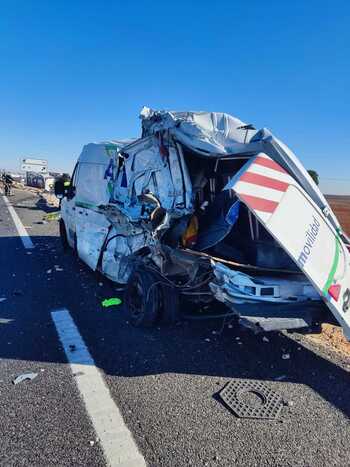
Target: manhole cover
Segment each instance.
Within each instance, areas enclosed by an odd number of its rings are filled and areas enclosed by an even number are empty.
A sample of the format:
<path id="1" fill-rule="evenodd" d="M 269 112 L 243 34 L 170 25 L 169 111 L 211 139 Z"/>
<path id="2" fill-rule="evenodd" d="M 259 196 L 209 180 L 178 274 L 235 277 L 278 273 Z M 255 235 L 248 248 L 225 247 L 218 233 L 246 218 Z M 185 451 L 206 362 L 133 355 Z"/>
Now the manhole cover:
<path id="1" fill-rule="evenodd" d="M 277 393 L 273 391 L 262 382 L 249 380 L 245 381 L 239 380 L 235 380 L 228 383 L 219 393 L 221 398 L 225 403 L 239 417 L 244 418 L 267 419 L 276 419 L 280 414 L 281 409 L 283 405 L 282 397 Z"/>

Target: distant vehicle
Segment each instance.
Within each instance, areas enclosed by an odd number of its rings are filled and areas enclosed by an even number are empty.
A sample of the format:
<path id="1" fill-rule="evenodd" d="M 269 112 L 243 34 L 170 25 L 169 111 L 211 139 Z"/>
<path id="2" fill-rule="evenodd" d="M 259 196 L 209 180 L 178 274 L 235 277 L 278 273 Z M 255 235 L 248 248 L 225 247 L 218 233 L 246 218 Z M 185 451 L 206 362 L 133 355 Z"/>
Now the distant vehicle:
<path id="1" fill-rule="evenodd" d="M 227 114 L 199 112 L 158 112 L 145 108 L 142 112 L 142 138 L 131 141 L 114 141 L 85 145 L 74 170 L 70 187 L 59 187 L 56 193 L 62 197 L 60 231 L 63 244 L 74 248 L 81 259 L 94 270 L 98 270 L 113 281 L 126 284 L 125 300 L 132 324 L 139 326 L 152 326 L 160 319 L 172 322 L 181 318 L 190 307 L 184 304 L 195 303 L 189 317 L 236 316 L 242 325 L 264 331 L 305 328 L 319 320 L 328 308 L 343 327 L 346 337 L 350 339 L 350 243 L 324 197 L 296 156 L 266 129 L 258 130 Z M 226 305 L 225 309 L 212 306 L 216 301 Z"/>
<path id="2" fill-rule="evenodd" d="M 27 186 L 35 187 L 38 188 L 43 189 L 46 191 L 53 191 L 54 187 L 55 180 L 54 177 L 50 176 L 47 174 L 40 174 L 33 172 L 27 172 L 26 177 L 26 182 Z"/>
<path id="3" fill-rule="evenodd" d="M 27 172 L 42 173 L 44 174 L 48 172 L 47 168 L 48 164 L 46 160 L 39 159 L 25 158 L 27 159 L 22 159 L 21 168 L 22 171 Z"/>

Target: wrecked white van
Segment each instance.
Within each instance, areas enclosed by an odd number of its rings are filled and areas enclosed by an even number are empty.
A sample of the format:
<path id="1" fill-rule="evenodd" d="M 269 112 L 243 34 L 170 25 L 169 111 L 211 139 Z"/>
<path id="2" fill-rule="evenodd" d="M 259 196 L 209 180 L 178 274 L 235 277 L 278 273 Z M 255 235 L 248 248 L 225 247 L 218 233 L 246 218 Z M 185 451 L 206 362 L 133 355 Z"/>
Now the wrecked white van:
<path id="1" fill-rule="evenodd" d="M 114 141 L 85 145 L 74 170 L 71 185 L 62 195 L 60 230 L 63 243 L 75 249 L 79 257 L 94 270 L 98 270 L 113 281 L 126 284 L 125 299 L 132 323 L 141 326 L 152 326 L 159 320 L 176 321 L 192 307 L 192 317 L 223 316 L 236 315 L 242 325 L 265 331 L 308 327 L 319 318 L 325 304 L 342 326 L 346 335 L 350 339 L 350 266 L 349 241 L 324 197 L 295 155 L 266 129 L 258 131 L 238 119 L 224 113 L 154 111 L 145 107 L 141 112 L 142 137 L 135 140 Z M 188 302 L 196 303 L 196 307 L 186 306 Z"/>

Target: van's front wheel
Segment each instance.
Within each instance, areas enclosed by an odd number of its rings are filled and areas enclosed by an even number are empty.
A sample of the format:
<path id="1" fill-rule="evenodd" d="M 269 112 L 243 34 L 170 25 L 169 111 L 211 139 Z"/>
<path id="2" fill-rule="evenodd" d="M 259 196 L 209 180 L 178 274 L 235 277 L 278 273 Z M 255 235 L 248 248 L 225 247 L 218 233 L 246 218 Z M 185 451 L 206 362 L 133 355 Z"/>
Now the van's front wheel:
<path id="1" fill-rule="evenodd" d="M 155 325 L 159 317 L 161 302 L 161 285 L 158 279 L 154 273 L 143 268 L 138 268 L 130 275 L 125 292 L 125 302 L 130 319 L 131 324 L 137 327 L 151 327 Z"/>

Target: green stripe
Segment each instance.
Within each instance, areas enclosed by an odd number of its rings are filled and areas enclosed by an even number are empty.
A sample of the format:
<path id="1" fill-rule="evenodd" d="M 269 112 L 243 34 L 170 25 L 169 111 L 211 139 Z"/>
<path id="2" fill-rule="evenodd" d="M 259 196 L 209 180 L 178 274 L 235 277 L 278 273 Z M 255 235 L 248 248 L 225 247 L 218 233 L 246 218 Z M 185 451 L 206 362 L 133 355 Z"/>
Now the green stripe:
<path id="1" fill-rule="evenodd" d="M 88 203 L 77 201 L 76 201 L 75 205 L 79 207 L 88 208 L 92 209 L 98 206 L 96 206 L 96 205 Z"/>
<path id="2" fill-rule="evenodd" d="M 340 243 L 338 237 L 336 237 L 336 241 L 335 252 L 331 269 L 326 282 L 323 288 L 323 292 L 326 296 L 328 294 L 328 290 L 333 283 L 334 277 L 338 267 L 339 259 Z"/>

